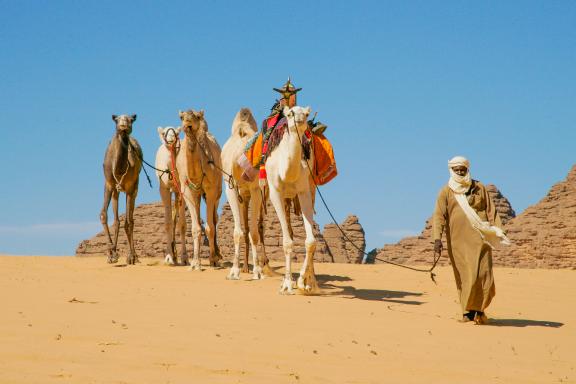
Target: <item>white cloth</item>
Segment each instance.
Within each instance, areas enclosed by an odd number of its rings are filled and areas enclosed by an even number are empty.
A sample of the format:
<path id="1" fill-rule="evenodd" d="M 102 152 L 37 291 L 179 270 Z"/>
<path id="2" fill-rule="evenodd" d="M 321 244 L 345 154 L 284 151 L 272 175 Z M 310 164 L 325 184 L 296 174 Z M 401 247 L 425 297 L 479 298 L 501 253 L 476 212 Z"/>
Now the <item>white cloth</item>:
<path id="1" fill-rule="evenodd" d="M 448 162 L 448 166 L 450 174 L 450 179 L 448 183 L 450 189 L 457 193 L 466 193 L 469 189 L 472 183 L 471 176 L 469 170 L 469 161 L 465 158 L 461 156 L 456 156 Z M 468 171 L 465 176 L 458 175 L 451 169 L 458 166 L 462 166 L 466 167 Z"/>
<path id="2" fill-rule="evenodd" d="M 449 187 L 453 192 L 456 200 L 468 219 L 470 223 L 479 233 L 484 242 L 492 248 L 494 248 L 498 245 L 510 245 L 510 241 L 501 228 L 492 225 L 488 222 L 481 219 L 475 210 L 471 207 L 465 194 L 469 189 L 472 183 L 469 167 L 469 162 L 465 157 L 457 156 L 450 160 L 448 163 L 450 174 Z M 451 169 L 457 166 L 465 166 L 468 170 L 466 176 L 459 176 Z"/>

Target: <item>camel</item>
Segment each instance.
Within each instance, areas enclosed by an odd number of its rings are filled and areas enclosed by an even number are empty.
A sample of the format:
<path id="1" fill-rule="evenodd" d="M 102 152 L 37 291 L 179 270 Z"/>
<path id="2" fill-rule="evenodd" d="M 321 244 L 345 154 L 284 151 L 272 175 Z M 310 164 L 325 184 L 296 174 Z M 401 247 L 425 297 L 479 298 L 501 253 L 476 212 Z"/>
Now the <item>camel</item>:
<path id="1" fill-rule="evenodd" d="M 242 108 L 236 115 L 233 121 L 231 136 L 224 145 L 222 151 L 222 166 L 225 173 L 232 176 L 233 180 L 228 180 L 225 192 L 233 214 L 234 222 L 234 254 L 233 263 L 227 279 L 236 280 L 240 278 L 239 258 L 240 242 L 244 236 L 245 248 L 245 254 L 242 272 L 248 273 L 248 261 L 249 243 L 251 248 L 253 263 L 253 280 L 263 279 L 265 275 L 273 275 L 268 263 L 265 253 L 261 221 L 262 217 L 262 208 L 263 196 L 257 177 L 252 181 L 245 180 L 242 176 L 243 169 L 238 165 L 237 160 L 243 153 L 248 140 L 257 133 L 257 124 L 249 108 Z M 261 244 L 262 258 L 258 257 L 257 245 Z M 248 226 L 248 212 L 251 206 L 250 223 Z"/>
<path id="2" fill-rule="evenodd" d="M 186 228 L 185 207 L 180 195 L 180 185 L 175 167 L 176 157 L 180 149 L 180 141 L 179 139 L 180 127 L 158 127 L 158 133 L 160 138 L 161 144 L 157 150 L 155 163 L 156 173 L 159 183 L 159 190 L 164 208 L 166 239 L 166 254 L 164 263 L 170 265 L 179 265 L 176 254 L 175 229 L 176 225 L 179 229 L 181 244 L 181 258 L 183 265 L 189 265 L 186 247 Z M 174 194 L 174 210 L 172 206 L 172 194 Z"/>
<path id="3" fill-rule="evenodd" d="M 179 175 L 180 187 L 191 217 L 193 246 L 193 257 L 190 270 L 201 270 L 200 253 L 200 242 L 202 232 L 200 214 L 200 205 L 202 196 L 206 203 L 206 222 L 205 233 L 208 239 L 210 251 L 210 266 L 216 267 L 221 256 L 218 248 L 216 236 L 216 226 L 218 218 L 217 210 L 222 191 L 221 156 L 221 150 L 215 138 L 209 133 L 203 110 L 198 112 L 191 109 L 184 112 L 179 112 L 182 130 L 186 133 L 181 143 L 181 148 L 176 159 L 176 167 Z"/>
<path id="4" fill-rule="evenodd" d="M 127 264 L 135 264 L 139 260 L 134 248 L 133 237 L 134 224 L 133 213 L 138 190 L 139 176 L 142 165 L 143 154 L 140 146 L 136 140 L 131 136 L 132 126 L 138 115 L 111 115 L 116 124 L 116 132 L 106 150 L 103 166 L 105 179 L 104 202 L 100 215 L 100 219 L 109 242 L 109 248 L 108 263 L 116 263 L 118 259 L 117 246 L 120 223 L 118 213 L 118 200 L 120 192 L 124 192 L 126 196 L 126 212 L 124 226 L 130 249 L 127 258 Z M 113 225 L 114 239 L 111 237 L 108 225 L 108 208 L 112 198 L 114 221 Z"/>
<path id="5" fill-rule="evenodd" d="M 303 157 L 302 138 L 307 128 L 307 119 L 310 113 L 310 107 L 295 106 L 291 108 L 285 106 L 283 112 L 288 124 L 280 142 L 269 156 L 266 162 L 267 180 L 269 188 L 269 196 L 281 224 L 286 268 L 284 277 L 281 285 L 280 293 L 294 294 L 291 267 L 291 261 L 293 253 L 293 241 L 289 228 L 289 219 L 285 207 L 286 199 L 298 198 L 306 234 L 305 244 L 306 254 L 297 283 L 297 289 L 306 294 L 313 294 L 319 290 L 314 271 L 313 259 L 316 246 L 316 241 L 313 231 L 313 217 L 314 211 L 310 168 L 314 162 L 314 151 L 310 150 L 310 157 L 308 161 Z"/>

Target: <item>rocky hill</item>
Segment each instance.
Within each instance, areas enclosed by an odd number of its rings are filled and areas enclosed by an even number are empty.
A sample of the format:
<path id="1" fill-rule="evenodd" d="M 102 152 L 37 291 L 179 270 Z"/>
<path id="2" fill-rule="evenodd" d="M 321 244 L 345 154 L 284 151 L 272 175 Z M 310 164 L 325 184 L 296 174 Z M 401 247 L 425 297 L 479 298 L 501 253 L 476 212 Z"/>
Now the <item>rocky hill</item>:
<path id="1" fill-rule="evenodd" d="M 536 268 L 576 268 L 576 165 L 573 166 L 566 179 L 554 185 L 545 197 L 536 204 L 528 208 L 506 226 L 507 233 L 514 245 L 498 252 L 500 265 Z"/>
<path id="2" fill-rule="evenodd" d="M 165 245 L 163 206 L 160 201 L 155 203 L 138 205 L 135 209 L 134 214 L 135 227 L 134 232 L 134 241 L 136 250 L 139 256 L 150 257 L 164 257 Z M 314 261 L 324 262 L 357 263 L 361 261 L 362 252 L 346 242 L 335 224 L 327 224 L 322 232 L 318 226 L 315 227 L 315 234 L 318 242 Z M 282 245 L 282 236 L 279 222 L 272 207 L 269 202 L 267 208 L 268 213 L 264 222 L 265 232 L 265 243 L 267 256 L 274 260 L 284 260 Z M 231 260 L 234 251 L 233 242 L 233 217 L 229 206 L 227 202 L 222 208 L 222 213 L 217 227 L 218 239 L 221 252 L 225 260 Z M 81 242 L 76 249 L 76 256 L 106 256 L 108 248 L 104 233 L 100 232 L 92 238 Z M 340 224 L 347 236 L 363 251 L 365 247 L 364 231 L 356 216 L 350 215 Z M 295 261 L 302 261 L 305 254 L 304 244 L 305 234 L 302 218 L 291 213 L 291 218 L 294 234 L 295 246 L 294 257 Z M 119 251 L 121 257 L 125 257 L 127 248 L 127 241 L 123 228 L 120 228 Z M 190 221 L 188 216 L 187 244 L 190 255 L 192 246 L 190 230 Z M 202 257 L 207 257 L 209 252 L 206 241 L 202 248 Z M 244 251 L 244 245 L 242 241 L 241 248 L 241 258 Z"/>
<path id="3" fill-rule="evenodd" d="M 405 264 L 430 264 L 433 256 L 433 244 L 431 218 L 426 221 L 425 227 L 420 235 L 405 238 L 394 244 L 388 244 L 377 251 L 374 262 L 378 263 L 384 260 Z M 510 202 L 503 196 L 496 186 L 489 184 L 486 187 L 494 202 L 502 219 L 503 223 L 507 223 L 515 217 L 515 213 L 511 206 Z M 448 257 L 440 259 L 439 265 L 444 265 L 449 263 Z M 444 238 L 444 247 L 446 250 L 446 244 Z"/>
<path id="4" fill-rule="evenodd" d="M 504 227 L 512 243 L 511 246 L 498 248 L 493 254 L 494 265 L 499 266 L 526 268 L 576 268 L 576 166 L 574 166 L 565 180 L 554 185 L 545 197 L 536 204 L 528 208 L 516 217 L 513 209 L 508 201 L 494 185 L 488 185 L 489 190 L 504 223 Z M 430 264 L 432 260 L 433 248 L 430 219 L 428 220 L 422 233 L 418 236 L 405 238 L 395 244 L 386 245 L 377 251 L 374 262 L 378 263 L 385 260 L 409 264 Z M 448 258 L 444 257 L 439 264 L 449 264 Z"/>

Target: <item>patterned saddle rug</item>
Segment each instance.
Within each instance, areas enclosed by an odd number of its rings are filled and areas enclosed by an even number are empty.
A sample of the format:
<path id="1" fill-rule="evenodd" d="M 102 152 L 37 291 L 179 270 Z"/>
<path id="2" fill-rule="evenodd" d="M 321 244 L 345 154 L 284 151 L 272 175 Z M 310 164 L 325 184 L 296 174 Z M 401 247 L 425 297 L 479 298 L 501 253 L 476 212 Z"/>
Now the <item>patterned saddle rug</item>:
<path id="1" fill-rule="evenodd" d="M 266 180 L 265 163 L 269 155 L 279 144 L 287 128 L 287 122 L 285 118 L 281 118 L 276 121 L 267 121 L 262 125 L 267 125 L 265 129 L 255 135 L 248 141 L 243 154 L 237 161 L 243 170 L 242 177 L 248 181 L 253 181 L 258 174 L 260 180 Z M 304 146 L 303 156 L 308 159 L 310 148 L 314 151 L 314 165 L 313 170 L 314 176 L 314 180 L 317 185 L 322 185 L 327 183 L 337 176 L 337 169 L 333 149 L 331 144 L 322 132 L 314 133 L 307 130 L 301 139 Z"/>

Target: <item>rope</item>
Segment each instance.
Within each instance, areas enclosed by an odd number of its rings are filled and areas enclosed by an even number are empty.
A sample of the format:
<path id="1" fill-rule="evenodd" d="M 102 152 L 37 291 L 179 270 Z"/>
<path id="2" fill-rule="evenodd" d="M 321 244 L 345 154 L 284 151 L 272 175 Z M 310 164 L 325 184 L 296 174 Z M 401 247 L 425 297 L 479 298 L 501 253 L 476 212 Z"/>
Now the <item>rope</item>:
<path id="1" fill-rule="evenodd" d="M 213 159 L 205 148 L 196 137 L 197 136 L 192 135 L 192 136 L 198 145 L 201 150 L 201 152 L 205 157 L 207 159 L 207 163 L 210 164 L 228 178 L 226 180 L 229 189 L 235 189 L 238 199 L 238 200 L 242 205 L 243 199 L 239 192 L 239 188 L 232 175 L 227 172 L 217 165 Z"/>
<path id="2" fill-rule="evenodd" d="M 366 252 L 355 244 L 348 236 L 337 222 L 335 218 L 327 204 L 319 188 L 314 179 L 314 176 L 311 168 L 308 159 L 305 159 L 307 167 L 311 176 L 312 181 L 317 192 L 320 197 L 323 204 L 330 216 L 333 222 L 337 227 L 343 236 L 345 240 L 349 242 L 355 248 L 365 256 L 370 256 Z M 434 256 L 434 260 L 432 266 L 428 269 L 424 269 L 416 268 L 393 262 L 381 259 L 376 259 L 382 262 L 388 264 L 407 269 L 418 272 L 430 273 L 431 280 L 436 284 L 435 275 L 433 271 L 437 264 L 441 256 L 441 253 L 438 253 L 438 257 Z M 293 115 L 293 120 L 295 125 L 297 124 Z M 304 149 L 301 139 L 300 141 L 301 145 Z"/>

